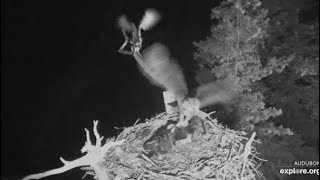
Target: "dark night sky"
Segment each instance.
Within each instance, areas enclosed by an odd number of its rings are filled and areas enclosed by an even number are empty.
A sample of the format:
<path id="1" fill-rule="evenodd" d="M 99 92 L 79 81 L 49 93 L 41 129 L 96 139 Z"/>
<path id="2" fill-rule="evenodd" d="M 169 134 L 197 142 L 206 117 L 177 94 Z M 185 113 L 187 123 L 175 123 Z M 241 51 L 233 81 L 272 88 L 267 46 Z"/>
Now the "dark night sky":
<path id="1" fill-rule="evenodd" d="M 159 41 L 165 44 L 183 67 L 188 80 L 192 83 L 193 56 L 194 48 L 191 42 L 204 39 L 210 30 L 210 11 L 216 1 L 210 0 L 188 1 L 117 0 L 113 1 L 102 0 L 94 1 L 79 1 L 75 0 L 57 1 L 33 0 L 29 1 L 7 0 L 2 2 L 2 14 L 1 99 L 1 169 L 2 177 L 10 177 L 14 179 L 28 174 L 59 167 L 63 164 L 59 160 L 60 155 L 67 160 L 71 160 L 80 156 L 80 150 L 85 141 L 85 134 L 83 128 L 92 128 L 92 121 L 96 119 L 100 120 L 99 131 L 106 137 L 115 136 L 118 132 L 112 128 L 131 125 L 139 118 L 147 118 L 155 114 L 164 111 L 162 96 L 162 90 L 152 85 L 148 81 L 139 71 L 133 57 L 118 54 L 117 50 L 123 41 L 120 31 L 116 28 L 116 18 L 124 12 L 133 22 L 138 22 L 146 8 L 154 8 L 162 13 L 162 20 L 154 29 L 143 34 L 146 45 Z M 80 179 L 84 173 L 75 170 L 63 175 L 55 176 L 46 179 Z"/>

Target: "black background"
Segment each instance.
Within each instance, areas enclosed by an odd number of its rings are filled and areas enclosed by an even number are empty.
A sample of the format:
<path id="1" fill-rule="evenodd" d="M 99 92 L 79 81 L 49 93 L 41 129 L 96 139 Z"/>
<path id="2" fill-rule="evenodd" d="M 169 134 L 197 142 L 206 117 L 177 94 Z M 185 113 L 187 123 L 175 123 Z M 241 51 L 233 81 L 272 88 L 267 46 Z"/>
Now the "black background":
<path id="1" fill-rule="evenodd" d="M 193 54 L 195 48 L 191 42 L 201 40 L 210 34 L 210 16 L 211 8 L 218 2 L 210 0 L 188 1 L 119 0 L 114 1 L 102 0 L 92 1 L 68 0 L 64 1 L 40 0 L 21 1 L 17 0 L 4 0 L 2 4 L 2 17 L 1 98 L 1 168 L 2 176 L 11 179 L 17 179 L 29 174 L 43 171 L 62 166 L 59 157 L 63 157 L 67 160 L 72 160 L 81 156 L 80 151 L 85 141 L 84 127 L 92 130 L 93 120 L 100 120 L 99 127 L 100 134 L 106 137 L 113 136 L 120 132 L 113 127 L 131 126 L 138 118 L 145 119 L 164 111 L 162 92 L 160 88 L 153 86 L 139 71 L 133 57 L 118 54 L 117 50 L 123 41 L 122 36 L 116 25 L 116 18 L 125 13 L 129 19 L 138 23 L 146 8 L 156 8 L 162 15 L 162 20 L 153 30 L 143 33 L 145 47 L 154 42 L 161 42 L 170 48 L 172 56 L 176 57 L 183 68 L 190 87 L 194 85 L 193 76 L 194 69 Z M 83 172 L 77 169 L 63 174 L 46 178 L 47 179 L 80 179 Z"/>

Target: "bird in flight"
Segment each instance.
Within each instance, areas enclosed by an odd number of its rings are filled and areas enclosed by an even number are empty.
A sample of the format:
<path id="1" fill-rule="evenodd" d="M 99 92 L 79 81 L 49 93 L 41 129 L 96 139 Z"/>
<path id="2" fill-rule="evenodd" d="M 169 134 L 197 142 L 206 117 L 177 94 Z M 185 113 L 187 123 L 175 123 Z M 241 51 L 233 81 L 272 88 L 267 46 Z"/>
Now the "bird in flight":
<path id="1" fill-rule="evenodd" d="M 196 93 L 194 97 L 188 97 L 188 90 L 183 71 L 181 67 L 174 58 L 170 56 L 169 49 L 164 45 L 160 43 L 155 43 L 140 52 L 143 40 L 141 36 L 141 32 L 142 30 L 146 31 L 154 27 L 161 18 L 160 14 L 155 9 L 147 9 L 138 27 L 133 23 L 124 15 L 120 16 L 118 19 L 118 25 L 125 39 L 124 42 L 118 51 L 120 53 L 133 56 L 138 63 L 140 69 L 143 74 L 151 83 L 164 89 L 173 94 L 175 99 L 177 102 L 177 110 L 179 114 L 179 118 L 177 126 L 187 126 L 190 119 L 198 112 L 200 108 L 219 103 L 225 103 L 229 101 L 233 95 L 230 81 L 222 80 L 213 82 L 199 86 L 196 90 Z M 130 50 L 124 50 L 129 41 L 130 46 Z"/>

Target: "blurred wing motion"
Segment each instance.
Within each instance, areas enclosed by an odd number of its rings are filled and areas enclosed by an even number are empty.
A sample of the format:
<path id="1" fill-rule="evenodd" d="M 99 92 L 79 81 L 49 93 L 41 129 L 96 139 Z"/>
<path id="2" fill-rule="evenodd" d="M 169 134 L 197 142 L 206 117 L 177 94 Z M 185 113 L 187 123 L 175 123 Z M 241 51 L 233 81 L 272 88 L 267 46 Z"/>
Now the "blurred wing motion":
<path id="1" fill-rule="evenodd" d="M 197 88 L 196 97 L 200 102 L 200 108 L 219 103 L 227 103 L 233 98 L 234 92 L 232 89 L 232 82 L 227 80 L 219 80 L 206 84 L 202 85 Z"/>
<path id="2" fill-rule="evenodd" d="M 139 29 L 140 28 L 144 30 L 148 30 L 152 28 L 160 19 L 161 18 L 160 14 L 155 10 L 153 9 L 147 9 L 145 12 L 145 13 L 140 23 Z"/>
<path id="3" fill-rule="evenodd" d="M 127 32 L 131 32 L 135 31 L 135 25 L 131 22 L 130 22 L 126 16 L 127 15 L 123 15 L 119 17 L 118 20 L 118 27 L 123 31 Z"/>
<path id="4" fill-rule="evenodd" d="M 142 53 L 142 57 L 144 65 L 145 66 L 141 66 L 143 74 L 154 84 L 164 88 L 169 91 L 173 93 L 177 101 L 181 102 L 183 98 L 187 95 L 188 91 L 183 73 L 181 68 L 170 56 L 168 49 L 163 45 L 159 43 L 155 43 L 146 49 Z"/>

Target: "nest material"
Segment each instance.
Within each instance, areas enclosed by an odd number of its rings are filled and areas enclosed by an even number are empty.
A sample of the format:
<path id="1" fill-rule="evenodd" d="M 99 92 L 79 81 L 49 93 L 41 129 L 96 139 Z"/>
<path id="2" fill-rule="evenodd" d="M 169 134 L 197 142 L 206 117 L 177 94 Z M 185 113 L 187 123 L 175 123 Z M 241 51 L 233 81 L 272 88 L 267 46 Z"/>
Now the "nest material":
<path id="1" fill-rule="evenodd" d="M 202 118 L 196 117 L 192 118 L 189 125 L 184 128 L 176 128 L 174 125 L 177 119 L 177 115 L 168 115 L 164 113 L 142 123 L 127 128 L 117 137 L 116 141 L 126 140 L 121 145 L 111 148 L 104 156 L 103 166 L 110 176 L 116 179 L 151 179 L 164 180 L 185 179 L 190 180 L 199 179 L 236 180 L 234 179 L 253 180 L 262 175 L 258 170 L 262 160 L 256 156 L 257 152 L 252 145 L 254 141 L 255 132 L 250 138 L 245 137 L 245 133 L 228 129 L 223 126 L 213 119 L 208 115 Z"/>
<path id="2" fill-rule="evenodd" d="M 228 129 L 220 124 L 208 114 L 198 111 L 197 116 L 193 117 L 186 127 L 177 127 L 178 114 L 173 114 L 169 115 L 165 113 L 159 115 L 141 124 L 136 124 L 131 127 L 125 128 L 121 134 L 115 139 L 109 139 L 104 143 L 102 143 L 103 137 L 101 137 L 97 130 L 98 121 L 94 121 L 93 133 L 96 140 L 93 144 L 90 139 L 90 133 L 86 128 L 86 143 L 80 151 L 86 155 L 71 161 L 60 159 L 64 166 L 40 173 L 28 175 L 22 180 L 39 179 L 49 176 L 63 173 L 77 167 L 83 167 L 87 174 L 92 175 L 99 180 L 123 180 L 136 179 L 140 180 L 144 179 L 153 180 L 204 180 L 208 179 L 223 180 L 254 180 L 262 176 L 258 169 L 263 159 L 258 158 L 256 150 L 252 145 L 254 141 L 255 133 L 252 134 L 250 138 L 245 137 L 245 133 Z"/>

